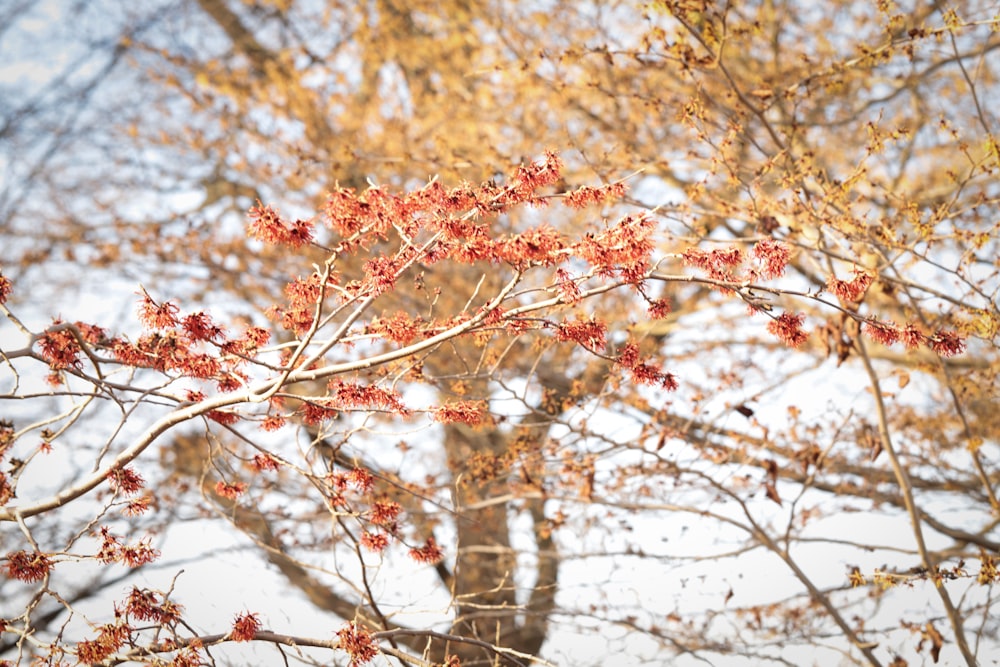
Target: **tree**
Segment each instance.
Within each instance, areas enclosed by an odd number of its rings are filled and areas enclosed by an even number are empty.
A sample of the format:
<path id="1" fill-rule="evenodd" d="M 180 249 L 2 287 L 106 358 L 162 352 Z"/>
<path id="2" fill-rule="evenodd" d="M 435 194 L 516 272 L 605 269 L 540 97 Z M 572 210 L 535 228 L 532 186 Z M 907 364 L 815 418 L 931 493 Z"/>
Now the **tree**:
<path id="1" fill-rule="evenodd" d="M 305 646 L 346 651 L 359 664 L 379 650 L 405 664 L 561 662 L 570 635 L 620 627 L 628 660 L 733 656 L 755 663 L 840 658 L 858 664 L 902 664 L 920 654 L 973 665 L 997 643 L 990 591 L 995 580 L 997 299 L 995 89 L 989 55 L 998 45 L 990 4 L 939 5 L 746 3 L 737 8 L 702 2 L 601 5 L 556 17 L 528 8 L 376 2 L 368 14 L 350 4 L 198 2 L 122 18 L 121 37 L 106 42 L 150 103 L 127 111 L 99 143 L 111 156 L 142 145 L 146 161 L 94 183 L 96 208 L 78 208 L 78 191 L 60 192 L 88 133 L 76 134 L 8 192 L 39 193 L 10 208 L 3 311 L 23 336 L 2 348 L 7 371 L 2 521 L 4 647 L 15 659 L 194 663 L 249 638 L 291 654 Z M 152 570 L 169 557 L 179 527 L 195 516 L 229 526 L 311 605 L 342 620 L 324 638 L 277 627 L 267 609 L 246 610 L 212 628 L 194 629 L 173 593 L 98 563 Z M 76 262 L 143 276 L 137 295 L 142 328 L 72 319 L 34 328 L 22 314 Z M 585 585 L 579 565 L 678 580 L 658 600 L 639 587 L 628 597 Z M 135 214 L 147 192 L 201 191 L 199 203 L 182 213 Z M 413 584 L 423 581 L 440 615 L 417 624 L 401 622 Z M 6 135 L 32 145 L 30 105 L 8 113 Z M 132 198 L 109 196 L 138 177 L 150 186 Z M 910 536 L 864 533 L 894 522 L 909 526 Z M 749 580 L 788 574 L 771 592 Z M 94 94 L 108 104 L 123 73 Z M 868 517 L 845 527 L 843 513 Z"/>

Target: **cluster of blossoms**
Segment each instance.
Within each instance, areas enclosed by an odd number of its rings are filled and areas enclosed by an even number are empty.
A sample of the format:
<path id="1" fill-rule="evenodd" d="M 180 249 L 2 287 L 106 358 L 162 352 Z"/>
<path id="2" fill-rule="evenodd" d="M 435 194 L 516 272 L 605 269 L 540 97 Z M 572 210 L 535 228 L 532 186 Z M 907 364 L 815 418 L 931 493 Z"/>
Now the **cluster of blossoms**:
<path id="1" fill-rule="evenodd" d="M 668 391 L 676 391 L 679 387 L 678 379 L 672 373 L 664 372 L 659 364 L 643 360 L 637 344 L 630 342 L 623 347 L 616 360 L 616 364 L 628 370 L 631 378 L 634 383 L 642 385 L 656 385 Z"/>
<path id="2" fill-rule="evenodd" d="M 82 350 L 82 345 L 101 345 L 107 342 L 106 332 L 102 328 L 82 322 L 68 324 L 56 319 L 51 328 L 39 337 L 39 345 L 42 357 L 46 361 L 53 372 L 79 367 Z"/>
<path id="3" fill-rule="evenodd" d="M 122 647 L 131 636 L 132 630 L 127 624 L 105 624 L 99 628 L 98 638 L 91 640 L 85 640 L 78 643 L 76 648 L 77 658 L 80 663 L 90 664 L 102 662 Z"/>
<path id="4" fill-rule="evenodd" d="M 261 628 L 261 624 L 258 614 L 248 612 L 239 614 L 234 621 L 232 630 L 230 636 L 235 642 L 245 642 L 253 640 Z"/>
<path id="5" fill-rule="evenodd" d="M 782 276 L 791 258 L 790 248 L 782 242 L 768 238 L 757 241 L 749 253 L 759 266 L 745 267 L 746 256 L 739 247 L 734 246 L 706 251 L 699 248 L 688 248 L 681 255 L 686 264 L 704 271 L 710 279 L 723 284 L 715 286 L 724 291 L 733 291 L 746 284 L 762 279 L 773 279 Z M 932 335 L 923 334 L 912 324 L 900 325 L 867 317 L 861 330 L 871 339 L 886 346 L 901 342 L 910 350 L 923 344 L 942 356 L 947 357 L 962 353 L 966 347 L 963 339 L 954 332 L 940 331 Z M 871 272 L 855 268 L 853 278 L 845 281 L 830 275 L 826 284 L 827 290 L 854 310 L 876 278 Z M 805 317 L 802 313 L 785 312 L 771 318 L 766 327 L 769 332 L 790 347 L 799 348 L 809 339 L 804 327 Z M 756 305 L 751 304 L 751 310 L 759 310 Z"/>
<path id="6" fill-rule="evenodd" d="M 41 581 L 47 577 L 53 566 L 53 562 L 49 556 L 39 552 L 18 551 L 7 553 L 7 562 L 4 567 L 4 571 L 9 578 L 31 583 Z"/>
<path id="7" fill-rule="evenodd" d="M 107 475 L 107 479 L 113 491 L 126 496 L 134 496 L 144 489 L 145 481 L 141 476 L 129 467 L 113 468 Z M 122 511 L 126 516 L 137 516 L 146 512 L 149 508 L 152 499 L 151 495 L 147 494 L 142 497 L 130 498 Z"/>
<path id="8" fill-rule="evenodd" d="M 827 282 L 827 290 L 843 302 L 849 303 L 859 300 L 873 282 L 873 276 L 868 272 L 855 269 L 853 279 L 849 281 L 838 279 L 834 276 L 830 276 Z"/>
<path id="9" fill-rule="evenodd" d="M 901 326 L 893 322 L 870 319 L 864 322 L 862 331 L 875 342 L 888 346 L 901 342 L 908 349 L 913 349 L 921 345 L 928 347 L 942 357 L 950 357 L 963 353 L 965 349 L 965 341 L 954 331 L 939 331 L 932 335 L 924 334 L 911 324 Z"/>
<path id="10" fill-rule="evenodd" d="M 604 352 L 607 344 L 607 326 L 604 322 L 591 318 L 583 320 L 566 321 L 556 324 L 555 340 L 564 342 L 569 341 L 574 342 L 592 352 L 600 354 Z"/>
<path id="11" fill-rule="evenodd" d="M 336 378 L 329 383 L 329 388 L 336 404 L 342 409 L 350 409 L 381 410 L 390 411 L 403 416 L 410 412 L 403 404 L 398 392 L 390 391 L 374 386 L 365 386 L 354 383 L 347 383 Z"/>
<path id="12" fill-rule="evenodd" d="M 0 304 L 5 304 L 13 290 L 12 282 L 8 278 L 4 276 L 2 271 L 0 271 Z"/>
<path id="13" fill-rule="evenodd" d="M 768 332 L 776 337 L 790 347 L 797 348 L 801 347 L 808 339 L 808 335 L 803 329 L 804 315 L 785 312 L 768 322 L 767 327 Z"/>
<path id="14" fill-rule="evenodd" d="M 362 547 L 371 552 L 380 553 L 389 547 L 392 541 L 401 539 L 399 519 L 403 509 L 400 504 L 384 495 L 374 495 L 375 479 L 370 472 L 362 468 L 354 468 L 349 471 L 330 473 L 326 479 L 329 489 L 328 503 L 333 511 L 352 513 L 365 526 L 362 530 L 358 541 Z M 443 554 L 433 538 L 429 538 L 422 547 L 410 548 L 409 556 L 418 562 L 435 564 L 443 558 Z M 351 500 L 348 493 L 353 488 L 360 497 L 356 502 Z M 368 510 L 363 511 L 351 508 L 362 505 L 367 497 Z"/>
<path id="15" fill-rule="evenodd" d="M 708 251 L 695 247 L 686 249 L 681 255 L 685 264 L 702 270 L 713 280 L 730 283 L 753 282 L 763 279 L 767 280 L 782 277 L 791 258 L 791 250 L 787 244 L 770 238 L 765 238 L 756 242 L 749 253 L 754 262 L 747 267 L 747 256 L 739 246 L 712 249 Z"/>
<path id="16" fill-rule="evenodd" d="M 134 545 L 125 545 L 120 538 L 112 534 L 107 527 L 102 527 L 99 532 L 102 544 L 97 556 L 100 561 L 107 564 L 114 563 L 120 563 L 132 568 L 138 567 L 154 561 L 160 556 L 159 551 L 151 547 L 149 543 L 149 538 L 145 538 Z"/>
<path id="17" fill-rule="evenodd" d="M 350 667 L 355 667 L 370 662 L 379 654 L 379 650 L 372 635 L 364 628 L 350 621 L 337 633 L 340 643 L 340 648 L 348 653 L 350 657 Z"/>
<path id="18" fill-rule="evenodd" d="M 472 400 L 464 400 L 447 403 L 432 410 L 432 418 L 436 421 L 442 423 L 461 423 L 471 426 L 479 425 L 487 419 L 488 413 L 488 406 L 484 401 Z"/>
<path id="19" fill-rule="evenodd" d="M 161 625 L 171 625 L 179 621 L 183 610 L 181 606 L 169 600 L 160 601 L 154 592 L 147 590 L 142 590 L 133 587 L 125 603 L 125 610 L 130 617 L 143 622 L 154 622 Z"/>
<path id="20" fill-rule="evenodd" d="M 235 500 L 244 494 L 249 486 L 244 482 L 227 482 L 220 480 L 215 484 L 215 492 L 222 497 L 231 500 Z"/>

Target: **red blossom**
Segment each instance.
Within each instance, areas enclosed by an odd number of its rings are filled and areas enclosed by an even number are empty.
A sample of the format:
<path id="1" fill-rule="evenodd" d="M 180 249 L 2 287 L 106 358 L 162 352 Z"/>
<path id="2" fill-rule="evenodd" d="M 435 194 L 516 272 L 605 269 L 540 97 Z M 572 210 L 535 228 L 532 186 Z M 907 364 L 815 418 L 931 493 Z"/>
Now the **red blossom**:
<path id="1" fill-rule="evenodd" d="M 201 658 L 197 650 L 189 646 L 178 653 L 174 657 L 169 664 L 169 667 L 200 667 L 206 663 Z"/>
<path id="2" fill-rule="evenodd" d="M 927 337 L 912 324 L 907 323 L 900 333 L 900 338 L 907 349 L 914 349 L 920 345 L 926 343 Z"/>
<path id="3" fill-rule="evenodd" d="M 646 363 L 642 363 L 634 366 L 629 369 L 631 378 L 635 384 L 648 385 L 661 384 L 659 385 L 668 386 L 664 383 L 665 375 L 658 364 Z"/>
<path id="4" fill-rule="evenodd" d="M 125 495 L 133 495 L 143 489 L 145 483 L 142 477 L 130 468 L 126 467 L 124 468 L 116 468 L 112 470 L 107 474 L 107 478 L 113 490 L 119 491 Z"/>
<path id="5" fill-rule="evenodd" d="M 842 301 L 847 302 L 857 302 L 864 293 L 873 282 L 873 276 L 862 270 L 854 269 L 855 277 L 849 281 L 840 280 L 831 275 L 827 281 L 827 289 L 835 296 Z"/>
<path id="6" fill-rule="evenodd" d="M 255 239 L 270 243 L 279 243 L 283 241 L 286 231 L 284 224 L 276 210 L 270 205 L 265 206 L 258 200 L 257 205 L 250 208 L 248 214 L 250 221 L 248 233 Z"/>
<path id="7" fill-rule="evenodd" d="M 361 468 L 354 468 L 345 475 L 344 480 L 345 484 L 350 483 L 362 493 L 366 493 L 371 490 L 374 483 L 374 478 L 368 470 Z"/>
<path id="8" fill-rule="evenodd" d="M 268 415 L 261 423 L 261 427 L 264 431 L 271 432 L 278 430 L 286 425 L 286 420 L 283 416 L 277 415 Z"/>
<path id="9" fill-rule="evenodd" d="M 622 346 L 617 359 L 616 362 L 623 367 L 627 368 L 631 368 L 640 362 L 640 353 L 639 346 L 633 342 L 629 342 Z"/>
<path id="10" fill-rule="evenodd" d="M 328 193 L 324 211 L 327 224 L 345 237 L 349 237 L 363 229 L 366 219 L 353 189 L 339 188 Z"/>
<path id="11" fill-rule="evenodd" d="M 230 636 L 233 641 L 238 642 L 245 642 L 253 640 L 261 627 L 261 623 L 259 619 L 258 614 L 246 612 L 236 616 Z"/>
<path id="12" fill-rule="evenodd" d="M 279 461 L 270 454 L 263 454 L 259 453 L 253 456 L 251 463 L 252 468 L 258 472 L 267 471 L 276 471 L 279 467 Z"/>
<path id="13" fill-rule="evenodd" d="M 584 239 L 573 247 L 575 254 L 596 268 L 599 274 L 606 276 L 620 274 L 623 279 L 637 283 L 642 280 L 654 247 L 651 236 L 656 226 L 649 217 L 641 215 L 631 215 L 623 218 L 610 228 L 599 234 L 587 234 Z"/>
<path id="14" fill-rule="evenodd" d="M 190 376 L 203 379 L 209 379 L 218 375 L 221 371 L 221 362 L 216 358 L 206 354 L 190 354 L 176 360 L 176 367 Z"/>
<path id="15" fill-rule="evenodd" d="M 538 325 L 529 318 L 508 317 L 508 318 L 504 320 L 504 330 L 506 334 L 513 337 L 519 336 Z"/>
<path id="16" fill-rule="evenodd" d="M 181 368 L 190 358 L 189 341 L 181 337 L 174 331 L 168 331 L 164 333 L 155 333 L 141 337 L 134 346 L 122 340 L 115 340 L 112 346 L 115 354 L 122 362 L 133 366 L 153 368 L 159 371 Z"/>
<path id="17" fill-rule="evenodd" d="M 556 183 L 560 179 L 562 163 L 559 157 L 553 152 L 546 152 L 542 160 L 519 166 L 506 184 L 501 189 L 489 183 L 483 184 L 479 189 L 489 194 L 488 200 L 477 207 L 483 212 L 504 212 L 514 205 L 523 203 L 541 205 L 546 202 L 535 194 L 538 189 Z M 496 188 L 495 192 L 490 192 L 490 188 Z"/>
<path id="18" fill-rule="evenodd" d="M 660 384 L 662 388 L 668 391 L 676 391 L 679 387 L 679 383 L 676 376 L 668 372 L 662 373 Z"/>
<path id="19" fill-rule="evenodd" d="M 337 634 L 340 642 L 340 648 L 350 655 L 350 667 L 354 667 L 369 662 L 377 656 L 379 651 L 372 636 L 368 631 L 352 622 L 348 622 Z"/>
<path id="20" fill-rule="evenodd" d="M 308 425 L 315 425 L 336 418 L 340 411 L 337 407 L 334 407 L 329 399 L 320 399 L 304 402 L 297 412 L 301 415 L 303 422 Z"/>
<path id="21" fill-rule="evenodd" d="M 267 344 L 271 335 L 269 331 L 260 327 L 249 327 L 241 337 L 223 342 L 220 347 L 221 351 L 225 354 L 240 356 L 248 356 L 253 354 L 259 348 Z"/>
<path id="22" fill-rule="evenodd" d="M 271 334 L 269 331 L 261 327 L 249 327 L 243 336 L 253 348 L 264 346 L 269 341 Z"/>
<path id="23" fill-rule="evenodd" d="M 107 564 L 117 562 L 120 558 L 120 550 L 122 546 L 122 542 L 120 538 L 112 534 L 107 526 L 100 528 L 100 533 L 102 541 L 102 545 L 97 555 L 98 559 Z"/>
<path id="24" fill-rule="evenodd" d="M 0 419 L 0 455 L 2 455 L 6 449 L 13 441 L 15 432 L 13 423 L 6 419 Z"/>
<path id="25" fill-rule="evenodd" d="M 293 248 L 298 248 L 313 242 L 313 222 L 297 219 L 288 229 L 288 237 L 284 243 Z"/>
<path id="26" fill-rule="evenodd" d="M 430 255 L 426 260 L 432 263 L 450 256 L 457 261 L 464 263 L 472 263 L 484 260 L 491 260 L 497 253 L 497 242 L 492 239 L 489 225 L 476 222 L 466 217 L 456 218 L 446 218 L 435 222 L 431 225 L 431 229 L 437 229 L 443 232 L 443 239 L 439 246 L 443 252 Z"/>
<path id="27" fill-rule="evenodd" d="M 140 590 L 134 587 L 125 602 L 126 612 L 139 621 L 154 621 L 161 624 L 170 624 L 180 619 L 182 607 L 168 600 L 159 602 L 155 593 L 147 590 Z"/>
<path id="28" fill-rule="evenodd" d="M 181 324 L 188 337 L 195 341 L 208 341 L 215 340 L 223 335 L 223 330 L 212 322 L 210 316 L 203 312 L 197 312 L 183 317 Z"/>
<path id="29" fill-rule="evenodd" d="M 672 310 L 670 302 L 665 299 L 650 299 L 648 303 L 647 312 L 650 318 L 658 320 L 666 318 Z"/>
<path id="30" fill-rule="evenodd" d="M 933 351 L 944 357 L 949 357 L 961 354 L 965 351 L 965 342 L 957 333 L 950 331 L 940 331 L 933 336 L 929 338 L 930 345 Z"/>
<path id="31" fill-rule="evenodd" d="M 570 208 L 581 209 L 591 205 L 619 199 L 625 195 L 626 187 L 624 183 L 619 182 L 598 187 L 582 186 L 576 190 L 563 195 L 563 203 Z"/>
<path id="32" fill-rule="evenodd" d="M 227 425 L 231 425 L 237 423 L 240 418 L 239 414 L 234 412 L 217 410 L 213 410 L 204 415 L 208 418 L 220 424 Z"/>
<path id="33" fill-rule="evenodd" d="M 570 273 L 562 268 L 556 270 L 554 277 L 557 289 L 564 303 L 573 304 L 579 301 L 581 297 L 581 292 L 579 286 Z"/>
<path id="34" fill-rule="evenodd" d="M 338 380 L 333 380 L 329 383 L 329 387 L 333 393 L 333 398 L 337 405 L 346 408 L 360 408 L 385 410 L 404 415 L 409 412 L 403 404 L 399 392 L 393 392 L 372 386 L 364 386 L 354 383 L 348 383 Z"/>
<path id="35" fill-rule="evenodd" d="M 312 326 L 316 305 L 323 293 L 322 277 L 318 274 L 313 272 L 307 279 L 298 278 L 286 284 L 284 290 L 288 303 L 288 308 L 281 308 L 275 307 L 270 310 L 269 314 L 280 318 L 281 327 L 302 334 Z M 327 279 L 326 286 L 337 285 L 335 277 L 331 276 Z"/>
<path id="36" fill-rule="evenodd" d="M 709 251 L 705 251 L 698 248 L 690 248 L 681 253 L 685 264 L 699 268 L 705 271 L 712 279 L 730 282 L 737 280 L 736 270 L 744 261 L 743 251 L 736 246 L 724 249 L 716 249 Z"/>
<path id="37" fill-rule="evenodd" d="M 798 348 L 806 342 L 808 335 L 802 330 L 802 326 L 804 319 L 804 315 L 785 312 L 776 318 L 771 320 L 767 325 L 767 330 L 774 335 L 780 340 L 791 347 Z"/>
<path id="38" fill-rule="evenodd" d="M 502 324 L 506 316 L 506 312 L 502 307 L 497 306 L 485 312 L 485 315 L 482 320 L 484 325 L 489 326 L 498 326 Z M 481 315 L 485 308 L 485 306 L 480 308 L 479 312 Z"/>
<path id="39" fill-rule="evenodd" d="M 107 343 L 107 334 L 105 329 L 99 326 L 93 325 L 77 320 L 74 324 L 79 331 L 84 341 L 95 345 Z"/>
<path id="40" fill-rule="evenodd" d="M 134 367 L 141 367 L 146 366 L 150 363 L 148 357 L 134 345 L 123 339 L 115 339 L 112 343 L 112 352 L 117 360 L 126 365 Z"/>
<path id="41" fill-rule="evenodd" d="M 174 327 L 178 325 L 177 313 L 180 311 L 178 306 L 168 301 L 161 304 L 156 303 L 144 288 L 140 288 L 140 292 L 136 292 L 141 298 L 138 309 L 140 321 L 147 327 L 151 329 L 165 329 Z"/>
<path id="42" fill-rule="evenodd" d="M 63 329 L 46 332 L 40 336 L 39 341 L 42 357 L 49 365 L 52 370 L 56 371 L 79 366 L 79 357 L 81 349 L 77 340 L 71 331 Z M 63 324 L 57 320 L 53 322 L 54 327 Z"/>
<path id="43" fill-rule="evenodd" d="M 462 423 L 473 426 L 482 423 L 485 418 L 485 404 L 481 401 L 457 401 L 437 407 L 432 410 L 432 418 L 436 421 L 442 423 Z"/>
<path id="44" fill-rule="evenodd" d="M 128 626 L 108 624 L 102 627 L 96 640 L 85 640 L 78 643 L 76 649 L 77 658 L 80 663 L 92 664 L 103 661 L 121 647 L 130 636 L 131 630 Z"/>
<path id="45" fill-rule="evenodd" d="M 380 553 L 384 551 L 389 546 L 389 538 L 383 533 L 371 533 L 365 530 L 361 536 L 360 541 L 361 545 L 371 552 Z"/>
<path id="46" fill-rule="evenodd" d="M 899 341 L 900 337 L 900 331 L 894 322 L 885 321 L 868 320 L 864 322 L 862 330 L 869 338 L 876 342 L 889 347 Z"/>
<path id="47" fill-rule="evenodd" d="M 7 563 L 4 568 L 8 577 L 29 583 L 43 580 L 51 570 L 53 566 L 51 559 L 45 554 L 37 552 L 18 551 L 7 553 Z"/>
<path id="48" fill-rule="evenodd" d="M 560 323 L 556 325 L 556 341 L 572 341 L 593 352 L 602 353 L 606 346 L 607 325 L 602 322 L 592 319 L 587 320 L 579 320 Z"/>
<path id="49" fill-rule="evenodd" d="M 443 560 L 444 555 L 433 537 L 429 537 L 422 547 L 410 549 L 409 554 L 415 561 L 422 563 L 435 564 Z"/>
<path id="50" fill-rule="evenodd" d="M 532 263 L 544 266 L 550 266 L 562 260 L 560 253 L 565 247 L 565 243 L 560 234 L 548 224 L 525 231 L 502 240 L 496 246 L 496 257 L 514 266 L 522 267 Z"/>
<path id="51" fill-rule="evenodd" d="M 99 642 L 88 639 L 85 639 L 76 645 L 76 658 L 79 664 L 91 665 L 97 662 L 102 662 L 110 655 L 116 651 L 112 647 L 103 645 Z"/>
<path id="52" fill-rule="evenodd" d="M 790 258 L 790 248 L 785 244 L 770 238 L 765 238 L 755 244 L 752 250 L 753 256 L 759 260 L 763 266 L 761 273 L 763 278 L 770 279 L 782 276 Z"/>
<path id="53" fill-rule="evenodd" d="M 658 385 L 669 391 L 675 391 L 678 387 L 677 379 L 672 374 L 663 372 L 659 364 L 644 361 L 641 357 L 638 345 L 630 342 L 623 346 L 616 361 L 617 364 L 629 370 L 633 382 L 637 384 Z"/>
<path id="54" fill-rule="evenodd" d="M 132 517 L 141 515 L 148 511 L 153 500 L 152 496 L 146 495 L 141 498 L 134 499 L 128 502 L 122 510 L 123 515 Z"/>
<path id="55" fill-rule="evenodd" d="M 290 224 L 285 223 L 275 209 L 271 205 L 265 206 L 258 201 L 257 206 L 252 207 L 248 212 L 250 222 L 248 231 L 251 237 L 270 244 L 282 244 L 296 249 L 313 241 L 313 222 L 298 220 Z"/>
<path id="56" fill-rule="evenodd" d="M 389 257 L 379 256 L 368 260 L 364 266 L 366 278 L 363 284 L 370 295 L 378 295 L 393 290 L 400 268 L 397 264 L 397 260 Z"/>
<path id="57" fill-rule="evenodd" d="M 219 480 L 215 486 L 215 492 L 221 496 L 229 499 L 234 500 L 245 493 L 248 485 L 244 482 L 230 483 Z"/>
<path id="58" fill-rule="evenodd" d="M 10 280 L 3 275 L 2 271 L 0 271 L 0 304 L 6 303 L 7 300 L 12 292 L 13 286 Z"/>
<path id="59" fill-rule="evenodd" d="M 332 472 L 326 474 L 324 478 L 329 485 L 339 493 L 345 490 L 348 485 L 348 474 L 340 472 Z M 364 474 L 368 475 L 367 471 L 363 471 Z M 371 479 L 370 474 L 368 479 Z"/>
<path id="60" fill-rule="evenodd" d="M 381 500 L 373 503 L 369 512 L 369 520 L 376 525 L 384 526 L 388 526 L 394 523 L 402 509 L 398 502 L 386 500 Z"/>
<path id="61" fill-rule="evenodd" d="M 216 377 L 216 385 L 219 391 L 226 393 L 238 390 L 245 385 L 248 378 L 245 374 L 230 369 L 229 371 L 222 373 Z"/>
<path id="62" fill-rule="evenodd" d="M 159 556 L 160 552 L 149 545 L 148 537 L 136 544 L 121 547 L 119 554 L 119 560 L 128 567 L 135 568 L 147 564 L 156 560 Z"/>
<path id="63" fill-rule="evenodd" d="M 414 340 L 420 333 L 424 324 L 420 316 L 413 318 L 402 310 L 387 318 L 377 318 L 368 325 L 366 332 L 370 334 L 377 335 L 394 342 L 405 345 Z"/>

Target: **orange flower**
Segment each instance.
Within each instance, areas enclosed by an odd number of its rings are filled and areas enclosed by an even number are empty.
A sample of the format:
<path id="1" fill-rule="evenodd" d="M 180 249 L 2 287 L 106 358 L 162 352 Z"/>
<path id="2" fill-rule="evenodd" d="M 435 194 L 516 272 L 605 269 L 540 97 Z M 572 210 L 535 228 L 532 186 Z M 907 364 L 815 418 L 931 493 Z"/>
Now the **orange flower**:
<path id="1" fill-rule="evenodd" d="M 216 483 L 215 490 L 217 494 L 226 498 L 234 500 L 246 492 L 247 484 L 243 482 L 232 483 L 228 483 L 220 480 L 220 481 Z"/>
<path id="2" fill-rule="evenodd" d="M 804 315 L 785 312 L 767 324 L 767 330 L 774 335 L 780 340 L 791 347 L 797 348 L 804 344 L 808 336 L 802 329 L 802 324 L 804 320 Z"/>
<path id="3" fill-rule="evenodd" d="M 253 640 L 261 627 L 261 623 L 257 614 L 247 612 L 238 615 L 235 619 L 230 636 L 235 642 L 244 642 Z"/>
<path id="4" fill-rule="evenodd" d="M 435 564 L 441 561 L 444 556 L 433 537 L 429 537 L 422 547 L 410 549 L 409 554 L 415 561 L 422 563 Z"/>
<path id="5" fill-rule="evenodd" d="M 51 570 L 53 566 L 51 559 L 46 554 L 35 552 L 18 551 L 7 554 L 7 563 L 5 567 L 7 575 L 11 578 L 30 583 L 43 580 Z"/>
<path id="6" fill-rule="evenodd" d="M 378 655 L 379 651 L 371 634 L 363 628 L 359 627 L 351 621 L 337 633 L 340 641 L 340 648 L 351 656 L 350 667 L 355 667 L 368 662 Z"/>
<path id="7" fill-rule="evenodd" d="M 133 495 L 143 489 L 145 483 L 143 477 L 130 468 L 126 467 L 113 469 L 107 474 L 107 478 L 113 490 L 119 491 L 125 495 Z"/>

